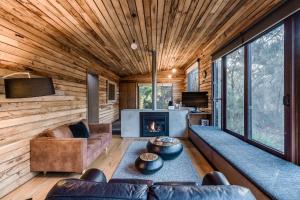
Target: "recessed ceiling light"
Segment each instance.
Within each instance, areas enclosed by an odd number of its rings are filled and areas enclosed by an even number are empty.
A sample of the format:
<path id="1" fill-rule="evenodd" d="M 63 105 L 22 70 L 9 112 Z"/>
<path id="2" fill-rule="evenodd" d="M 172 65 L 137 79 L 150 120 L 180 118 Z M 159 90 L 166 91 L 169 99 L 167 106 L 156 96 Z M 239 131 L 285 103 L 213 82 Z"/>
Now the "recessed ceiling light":
<path id="1" fill-rule="evenodd" d="M 176 73 L 177 71 L 176 67 L 175 69 L 174 67 L 172 70 L 172 73 Z"/>
<path id="2" fill-rule="evenodd" d="M 170 75 L 169 73 L 168 78 L 171 79 L 172 77 L 171 73 Z"/>

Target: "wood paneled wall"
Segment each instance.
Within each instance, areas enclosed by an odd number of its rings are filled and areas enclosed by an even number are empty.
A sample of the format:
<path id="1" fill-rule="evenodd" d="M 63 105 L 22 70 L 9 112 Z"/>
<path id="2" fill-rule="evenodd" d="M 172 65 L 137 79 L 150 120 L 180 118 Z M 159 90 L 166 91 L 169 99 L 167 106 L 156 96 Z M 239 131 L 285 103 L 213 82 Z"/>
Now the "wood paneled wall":
<path id="1" fill-rule="evenodd" d="M 205 56 L 200 59 L 200 64 L 199 77 L 200 91 L 207 91 L 209 100 L 208 107 L 207 109 L 202 109 L 205 110 L 208 112 L 212 112 L 212 83 L 213 85 L 212 76 L 212 63 L 211 56 Z M 206 76 L 204 79 L 204 71 L 206 71 Z"/>
<path id="2" fill-rule="evenodd" d="M 61 80 L 55 78 L 54 80 L 56 95 L 52 96 L 23 99 L 5 99 L 3 94 L 4 90 L 3 84 L 3 80 L 0 81 L 0 106 L 0 189 L 0 197 L 1 197 L 20 185 L 32 178 L 37 173 L 30 173 L 30 149 L 29 140 L 47 129 L 54 128 L 58 126 L 76 121 L 86 117 L 87 106 L 86 101 L 86 84 L 78 82 Z M 0 77 L 16 71 L 0 68 Z M 83 82 L 86 76 L 82 76 Z"/>
<path id="3" fill-rule="evenodd" d="M 204 109 L 200 109 L 208 112 L 212 112 L 212 99 L 211 101 L 212 95 L 212 65 L 211 56 L 202 56 L 200 60 L 199 68 L 199 75 L 198 73 L 199 79 L 199 90 L 202 92 L 208 92 L 208 96 L 209 100 L 208 108 Z M 191 65 L 189 65 L 184 68 L 183 68 L 185 72 L 184 87 L 184 91 L 185 91 L 189 90 L 187 88 L 188 81 L 187 80 L 187 72 L 186 74 L 187 69 L 194 63 L 191 63 Z M 206 77 L 204 77 L 204 71 L 206 71 Z"/>
<path id="4" fill-rule="evenodd" d="M 99 98 L 100 102 L 99 107 L 99 119 L 100 123 L 110 123 L 115 121 L 119 119 L 119 81 L 117 80 L 113 80 L 113 79 L 101 76 L 99 78 L 99 93 L 100 97 Z M 112 103 L 108 102 L 107 99 L 107 82 L 108 80 L 116 83 L 116 101 Z"/>
<path id="5" fill-rule="evenodd" d="M 111 122 L 118 117 L 118 101 L 112 105 L 103 100 L 106 92 L 106 79 L 118 82 L 119 77 L 107 70 L 101 67 L 97 62 L 90 57 L 79 53 L 76 48 L 70 48 L 59 42 L 58 38 L 54 38 L 50 36 L 43 30 L 23 22 L 18 18 L 1 13 L 0 24 L 0 77 L 15 72 L 31 72 L 32 74 L 52 77 L 54 82 L 57 95 L 24 99 L 6 99 L 4 95 L 4 87 L 3 79 L 0 78 L 0 198 L 27 181 L 37 174 L 30 172 L 30 149 L 29 142 L 31 138 L 35 137 L 47 129 L 55 128 L 60 125 L 66 124 L 77 121 L 87 116 L 86 75 L 87 67 L 100 76 L 100 95 L 101 97 L 100 122 Z"/>
<path id="6" fill-rule="evenodd" d="M 181 101 L 181 94 L 185 89 L 185 72 L 182 70 L 176 70 L 178 71 L 174 74 L 170 71 L 158 71 L 157 74 L 157 82 L 160 83 L 172 83 L 173 87 L 173 100 L 174 102 Z M 136 75 L 124 77 L 121 78 L 121 81 L 129 81 L 139 83 L 151 83 L 152 79 L 151 81 L 152 75 L 150 74 L 146 74 L 142 75 Z M 168 75 L 172 74 L 172 78 L 168 78 Z"/>

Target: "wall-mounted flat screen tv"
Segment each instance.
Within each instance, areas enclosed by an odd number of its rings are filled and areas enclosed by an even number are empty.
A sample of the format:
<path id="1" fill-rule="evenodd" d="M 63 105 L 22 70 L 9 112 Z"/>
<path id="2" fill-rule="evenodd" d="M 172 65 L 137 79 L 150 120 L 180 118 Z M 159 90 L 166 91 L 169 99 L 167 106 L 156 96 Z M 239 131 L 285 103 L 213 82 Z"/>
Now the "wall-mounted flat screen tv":
<path id="1" fill-rule="evenodd" d="M 182 92 L 182 102 L 183 106 L 188 107 L 203 108 L 207 108 L 208 106 L 208 92 Z"/>

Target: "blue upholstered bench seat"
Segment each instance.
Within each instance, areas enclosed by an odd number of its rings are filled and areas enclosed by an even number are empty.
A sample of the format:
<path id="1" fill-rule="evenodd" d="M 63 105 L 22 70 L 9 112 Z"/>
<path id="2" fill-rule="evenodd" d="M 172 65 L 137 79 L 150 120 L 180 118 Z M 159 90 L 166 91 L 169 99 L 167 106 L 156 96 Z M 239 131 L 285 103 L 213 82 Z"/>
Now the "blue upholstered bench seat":
<path id="1" fill-rule="evenodd" d="M 290 162 L 284 160 L 260 149 L 214 127 L 209 127 L 194 125 L 190 129 L 196 134 L 225 159 L 251 181 L 268 195 L 274 199 L 300 200 L 300 167 Z"/>

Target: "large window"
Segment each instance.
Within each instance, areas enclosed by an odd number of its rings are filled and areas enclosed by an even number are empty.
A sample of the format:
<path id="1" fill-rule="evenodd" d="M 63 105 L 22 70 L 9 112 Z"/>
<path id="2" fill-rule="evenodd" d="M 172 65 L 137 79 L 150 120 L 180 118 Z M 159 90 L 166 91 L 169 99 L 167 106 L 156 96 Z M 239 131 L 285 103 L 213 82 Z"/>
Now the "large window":
<path id="1" fill-rule="evenodd" d="M 239 134 L 244 135 L 244 48 L 239 48 L 239 49 L 231 53 L 226 56 L 226 129 Z"/>
<path id="2" fill-rule="evenodd" d="M 284 94 L 284 26 L 281 25 L 270 32 L 255 40 L 249 45 L 251 58 L 250 60 L 251 80 L 251 92 L 250 99 L 251 97 L 250 112 L 250 128 L 252 139 L 283 152 L 284 150 L 284 106 L 282 102 Z"/>
<path id="3" fill-rule="evenodd" d="M 263 23 L 259 23 L 250 29 L 242 33 L 235 39 L 219 50 L 212 55 L 214 61 L 212 66 L 213 74 L 213 113 L 214 125 L 220 128 L 226 132 L 235 136 L 257 147 L 287 160 L 299 163 L 300 157 L 300 141 L 296 138 L 300 138 L 299 131 L 299 117 L 298 118 L 300 92 L 299 75 L 297 70 L 300 62 L 300 36 L 300 12 L 297 12 L 279 22 L 271 28 L 266 30 L 271 24 L 267 24 L 280 16 L 273 15 L 266 17 Z M 278 11 L 278 13 L 281 17 L 285 17 L 287 13 L 283 14 Z M 255 31 L 264 31 L 255 36 Z M 221 109 L 218 100 L 221 99 Z M 220 85 L 223 92 L 220 92 Z M 219 110 L 222 110 L 221 115 Z"/>
<path id="4" fill-rule="evenodd" d="M 172 101 L 172 84 L 157 84 L 157 108 L 160 109 L 167 109 L 168 107 L 168 102 L 171 101 Z M 138 86 L 139 92 L 139 108 L 142 109 L 151 109 L 152 107 L 152 85 L 150 84 L 139 84 L 139 88 Z"/>
<path id="5" fill-rule="evenodd" d="M 199 72 L 198 68 L 199 62 L 195 62 L 187 71 L 187 78 L 188 92 L 198 92 L 199 90 Z"/>
<path id="6" fill-rule="evenodd" d="M 213 97 L 214 107 L 214 126 L 221 128 L 221 107 L 222 85 L 222 59 L 220 58 L 216 60 L 215 59 L 213 66 L 214 79 L 213 81 L 214 95 L 213 93 L 214 99 Z"/>
<path id="7" fill-rule="evenodd" d="M 278 155 L 281 151 L 281 155 L 285 153 L 286 133 L 285 124 L 288 120 L 285 120 L 286 112 L 288 113 L 288 109 L 284 105 L 283 101 L 285 94 L 285 88 L 289 88 L 290 82 L 284 78 L 287 76 L 285 68 L 289 67 L 285 65 L 285 28 L 283 24 L 274 28 L 268 32 L 247 43 L 243 46 L 232 52 L 214 61 L 213 65 L 214 81 L 213 79 L 214 89 L 213 93 L 214 107 L 214 125 L 220 127 L 223 121 L 225 126 L 224 130 L 230 133 L 237 134 L 249 142 L 274 153 Z M 223 110 L 225 111 L 224 120 L 221 116 L 221 106 L 225 106 Z M 223 88 L 225 93 L 220 92 Z M 221 75 L 224 71 L 225 75 Z M 222 94 L 226 95 L 223 98 Z"/>

